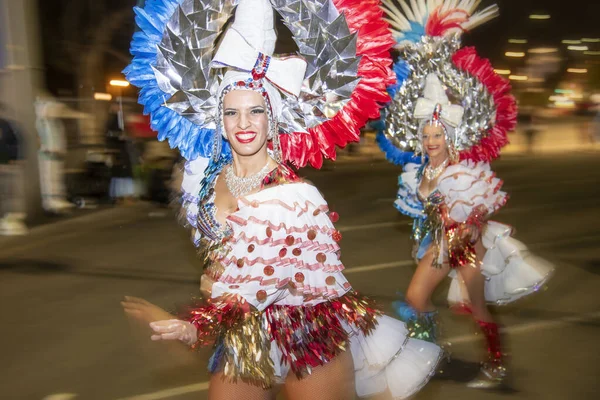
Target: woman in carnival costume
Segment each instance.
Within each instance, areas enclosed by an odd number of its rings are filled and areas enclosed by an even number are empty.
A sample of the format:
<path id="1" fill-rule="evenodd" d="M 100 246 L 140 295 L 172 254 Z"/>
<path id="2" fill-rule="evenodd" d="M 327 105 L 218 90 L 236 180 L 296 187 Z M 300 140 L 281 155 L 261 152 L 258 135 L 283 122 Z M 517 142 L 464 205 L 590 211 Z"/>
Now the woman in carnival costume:
<path id="1" fill-rule="evenodd" d="M 437 345 L 409 337 L 405 323 L 382 315 L 370 300 L 356 293 L 343 275 L 338 242 L 342 237 L 332 224 L 337 218 L 315 187 L 300 179 L 284 162 L 320 167 L 323 156 L 333 158 L 336 146 L 358 138 L 360 125 L 379 114 L 378 101 L 386 101 L 385 87 L 392 81 L 388 49 L 393 42 L 376 1 L 294 1 L 242 0 L 235 10 L 235 19 L 213 52 L 213 43 L 235 6 L 232 2 L 204 0 L 148 2 L 145 9 L 136 9 L 141 32 L 136 34 L 132 48 L 135 59 L 126 72 L 129 81 L 141 87 L 140 100 L 151 114 L 153 127 L 189 160 L 184 172 L 182 217 L 193 229 L 193 242 L 204 252 L 206 264 L 200 287 L 205 299 L 175 318 L 145 300 L 129 297 L 123 302 L 126 312 L 134 316 L 161 315 L 161 320 L 151 322 L 154 340 L 179 340 L 192 347 L 214 345 L 214 352 L 209 362 L 211 399 L 271 399 L 282 384 L 288 399 L 347 399 L 389 391 L 395 399 L 406 398 L 420 389 L 433 373 L 442 350 Z M 276 36 L 273 27 L 273 8 L 278 11 L 294 36 L 302 56 L 272 57 Z"/>
<path id="2" fill-rule="evenodd" d="M 525 246 L 511 237 L 512 227 L 488 220 L 507 200 L 507 194 L 500 190 L 502 183 L 491 170 L 489 163 L 507 142 L 506 133 L 514 128 L 517 112 L 508 81 L 496 74 L 488 61 L 479 57 L 473 47 L 460 48 L 460 34 L 496 16 L 499 9 L 494 5 L 477 12 L 478 0 L 418 0 L 410 6 L 400 0 L 401 10 L 390 0 L 382 0 L 401 55 L 394 67 L 398 82 L 389 89 L 393 98 L 385 118 L 385 127 L 378 135 L 378 143 L 390 161 L 405 168 L 399 179 L 399 189 L 395 206 L 400 212 L 413 218 L 414 257 L 418 265 L 407 290 L 405 302 L 395 302 L 394 307 L 411 331 L 411 336 L 434 342 L 438 339 L 436 311 L 431 299 L 434 290 L 447 275 L 452 278 L 448 298 L 453 310 L 472 315 L 485 337 L 489 357 L 482 367 L 479 376 L 468 385 L 475 388 L 490 388 L 499 386 L 506 377 L 506 368 L 498 325 L 487 308 L 487 304 L 504 305 L 537 291 L 550 277 L 553 267 L 544 261 L 530 254 Z M 450 102 L 448 94 L 457 101 L 455 105 Z"/>

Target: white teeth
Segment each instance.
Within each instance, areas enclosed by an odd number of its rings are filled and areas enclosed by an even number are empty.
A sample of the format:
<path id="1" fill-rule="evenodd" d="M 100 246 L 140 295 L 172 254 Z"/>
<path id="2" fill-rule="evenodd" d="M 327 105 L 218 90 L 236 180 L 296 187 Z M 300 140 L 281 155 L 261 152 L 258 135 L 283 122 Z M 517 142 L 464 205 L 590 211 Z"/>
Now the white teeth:
<path id="1" fill-rule="evenodd" d="M 248 140 L 253 138 L 257 135 L 254 133 L 247 133 L 243 134 L 236 134 L 237 138 L 243 140 Z"/>

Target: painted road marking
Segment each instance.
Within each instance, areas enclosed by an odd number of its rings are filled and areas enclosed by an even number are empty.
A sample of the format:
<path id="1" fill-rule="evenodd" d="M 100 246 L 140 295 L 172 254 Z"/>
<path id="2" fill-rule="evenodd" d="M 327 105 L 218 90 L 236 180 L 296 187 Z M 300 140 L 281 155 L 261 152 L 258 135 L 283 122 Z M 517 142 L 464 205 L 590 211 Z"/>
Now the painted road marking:
<path id="1" fill-rule="evenodd" d="M 415 260 L 402 260 L 400 261 L 392 262 L 376 264 L 363 266 L 353 267 L 349 267 L 343 270 L 344 275 L 349 274 L 365 272 L 393 268 L 409 266 L 415 265 Z"/>
<path id="2" fill-rule="evenodd" d="M 70 400 L 74 399 L 78 396 L 77 395 L 73 393 L 59 393 L 55 394 L 52 394 L 44 397 L 42 400 Z"/>
<path id="3" fill-rule="evenodd" d="M 158 391 L 150 393 L 123 398 L 118 400 L 159 400 L 190 393 L 199 392 L 207 390 L 209 386 L 209 382 L 203 382 L 194 384 L 172 388 Z"/>
<path id="4" fill-rule="evenodd" d="M 377 223 L 357 225 L 343 226 L 338 227 L 339 232 L 348 232 L 358 230 L 374 229 L 381 228 L 385 228 L 397 226 L 402 225 L 409 225 L 405 222 L 384 222 L 380 223 Z"/>

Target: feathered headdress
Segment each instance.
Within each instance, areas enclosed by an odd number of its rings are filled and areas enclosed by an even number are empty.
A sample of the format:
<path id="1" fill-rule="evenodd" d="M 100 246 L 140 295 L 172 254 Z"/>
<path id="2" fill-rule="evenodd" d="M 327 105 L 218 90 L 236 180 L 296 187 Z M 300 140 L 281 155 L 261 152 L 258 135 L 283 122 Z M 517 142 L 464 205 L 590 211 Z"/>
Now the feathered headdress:
<path id="1" fill-rule="evenodd" d="M 226 157 L 231 151 L 226 141 L 222 147 L 215 146 L 219 91 L 224 78 L 223 66 L 245 71 L 251 70 L 282 92 L 278 123 L 282 158 L 299 167 L 309 164 L 319 169 L 324 158 L 335 159 L 336 146 L 342 147 L 352 141 L 358 141 L 361 127 L 370 119 L 378 118 L 381 104 L 390 100 L 384 88 L 394 82 L 389 51 L 394 42 L 377 0 L 236 0 L 147 0 L 144 8 L 135 8 L 136 21 L 141 30 L 135 33 L 131 46 L 133 61 L 124 71 L 128 80 L 140 89 L 139 102 L 144 105 L 144 112 L 151 115 L 151 127 L 157 131 L 159 140 L 168 140 L 171 147 L 177 147 L 186 159 Z M 233 29 L 220 46 L 233 46 L 239 51 L 219 51 L 214 59 L 216 42 L 238 3 L 261 21 L 272 17 L 273 11 L 277 12 L 290 30 L 299 49 L 298 55 L 306 61 L 304 81 L 301 85 L 294 83 L 281 67 L 286 62 L 252 46 L 253 41 Z M 274 33 L 267 38 L 274 42 Z"/>
<path id="2" fill-rule="evenodd" d="M 382 0 L 400 55 L 394 66 L 397 82 L 387 89 L 394 99 L 385 112 L 384 123 L 377 137 L 378 143 L 388 159 L 395 163 L 420 162 L 414 151 L 419 148 L 418 128 L 421 115 L 424 95 L 428 76 L 434 75 L 440 84 L 436 90 L 446 91 L 459 101 L 464 111 L 455 127 L 453 141 L 461 159 L 469 159 L 475 161 L 489 161 L 497 157 L 501 148 L 508 143 L 507 132 L 515 128 L 517 110 L 516 103 L 510 92 L 510 84 L 506 79 L 496 74 L 488 60 L 480 58 L 473 47 L 461 47 L 460 37 L 463 33 L 497 16 L 498 8 L 495 4 L 477 12 L 481 0 L 410 0 L 410 5 L 405 0 Z"/>

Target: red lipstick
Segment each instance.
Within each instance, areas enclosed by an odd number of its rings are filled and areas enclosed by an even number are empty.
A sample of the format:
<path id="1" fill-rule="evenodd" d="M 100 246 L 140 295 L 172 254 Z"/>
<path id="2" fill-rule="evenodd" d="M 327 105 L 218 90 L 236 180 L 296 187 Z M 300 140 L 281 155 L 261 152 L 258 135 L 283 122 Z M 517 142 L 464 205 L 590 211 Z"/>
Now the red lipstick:
<path id="1" fill-rule="evenodd" d="M 248 144 L 255 140 L 256 136 L 257 138 L 257 133 L 252 131 L 240 131 L 235 133 L 236 140 L 240 143 L 243 144 Z"/>

